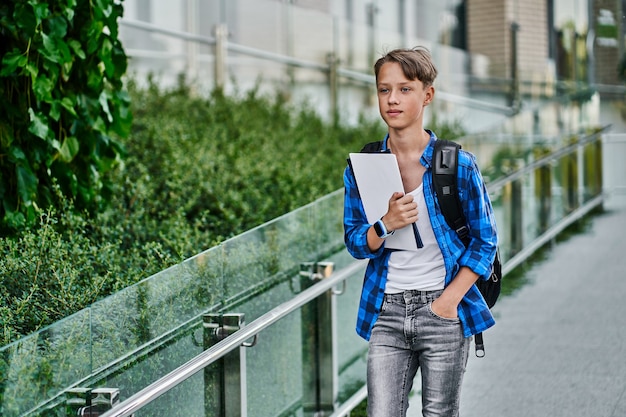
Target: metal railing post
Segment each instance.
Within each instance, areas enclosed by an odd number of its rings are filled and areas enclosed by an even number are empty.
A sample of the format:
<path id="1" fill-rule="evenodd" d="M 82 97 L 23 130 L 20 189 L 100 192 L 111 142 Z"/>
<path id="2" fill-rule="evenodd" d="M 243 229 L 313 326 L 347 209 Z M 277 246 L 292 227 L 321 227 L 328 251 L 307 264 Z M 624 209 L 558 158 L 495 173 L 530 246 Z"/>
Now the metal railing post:
<path id="1" fill-rule="evenodd" d="M 215 58 L 214 80 L 216 88 L 223 88 L 225 84 L 227 69 L 227 57 L 228 29 L 226 24 L 218 24 L 215 28 Z"/>
<path id="2" fill-rule="evenodd" d="M 578 170 L 579 172 L 578 159 L 578 148 L 576 151 L 563 157 L 562 186 L 565 198 L 564 203 L 565 208 L 568 213 L 573 211 L 580 206 L 578 187 L 579 177 Z"/>
<path id="3" fill-rule="evenodd" d="M 510 65 L 511 77 L 510 96 L 509 105 L 514 111 L 518 111 L 520 107 L 519 75 L 518 66 L 518 34 L 520 27 L 517 22 L 512 22 L 510 26 L 511 52 L 511 61 Z"/>
<path id="4" fill-rule="evenodd" d="M 322 417 L 331 415 L 334 410 L 338 387 L 337 374 L 338 374 L 335 343 L 335 300 L 334 293 L 331 288 L 311 302 L 302 307 L 301 312 L 302 318 L 303 362 L 302 360 L 303 395 L 302 399 L 303 413 L 304 417 Z M 301 286 L 303 290 L 330 276 L 334 267 L 333 262 L 303 263 L 300 274 L 301 278 Z"/>
<path id="5" fill-rule="evenodd" d="M 550 225 L 552 206 L 552 169 L 550 165 L 545 165 L 537 168 L 535 172 L 535 198 L 538 202 L 537 215 L 538 219 L 537 230 L 538 234 L 542 234 L 549 229 Z M 549 153 L 548 148 L 537 148 L 539 149 L 535 152 L 537 157 L 543 157 Z"/>
<path id="6" fill-rule="evenodd" d="M 338 72 L 337 72 L 339 61 L 335 53 L 333 52 L 327 54 L 327 61 L 329 68 L 329 80 L 330 102 L 330 116 L 334 123 L 337 123 L 339 119 L 338 110 Z"/>
<path id="7" fill-rule="evenodd" d="M 224 356 L 219 360 L 205 368 L 204 373 L 205 391 L 205 416 L 236 417 L 245 417 L 247 413 L 246 359 L 243 345 Z M 205 351 L 245 325 L 244 314 L 240 313 L 222 315 L 218 314 L 207 314 L 203 316 L 204 336 L 204 345 Z"/>
<path id="8" fill-rule="evenodd" d="M 197 42 L 188 42 L 186 44 L 186 63 L 188 79 L 194 79 L 197 75 L 198 70 L 197 66 L 198 44 Z M 197 31 L 197 26 L 198 6 L 196 1 L 189 1 L 184 3 L 184 7 L 186 8 L 186 31 L 194 35 Z"/>

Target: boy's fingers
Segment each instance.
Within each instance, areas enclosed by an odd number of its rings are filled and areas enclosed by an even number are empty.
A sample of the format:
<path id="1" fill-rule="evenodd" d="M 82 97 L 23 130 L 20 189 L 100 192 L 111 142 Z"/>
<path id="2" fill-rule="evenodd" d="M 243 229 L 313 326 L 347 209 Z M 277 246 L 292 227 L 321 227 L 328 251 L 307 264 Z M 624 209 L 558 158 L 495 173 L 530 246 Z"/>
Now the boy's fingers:
<path id="1" fill-rule="evenodd" d="M 390 200 L 390 201 L 394 201 L 399 199 L 403 197 L 404 195 L 403 193 L 399 192 L 394 192 L 391 197 Z"/>

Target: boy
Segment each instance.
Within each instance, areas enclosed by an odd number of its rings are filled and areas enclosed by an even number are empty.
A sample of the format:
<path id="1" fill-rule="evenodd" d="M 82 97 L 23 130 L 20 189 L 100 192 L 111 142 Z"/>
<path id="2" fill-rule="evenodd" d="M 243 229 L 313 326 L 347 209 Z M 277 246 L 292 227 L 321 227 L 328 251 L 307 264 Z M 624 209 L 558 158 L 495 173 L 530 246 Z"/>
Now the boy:
<path id="1" fill-rule="evenodd" d="M 496 251 L 497 235 L 491 203 L 474 156 L 461 150 L 458 159 L 458 186 L 463 208 L 470 230 L 470 243 L 467 248 L 446 222 L 434 195 L 431 165 L 436 134 L 423 128 L 424 109 L 432 102 L 435 92 L 433 85 L 437 71 L 426 48 L 393 50 L 379 59 L 374 65 L 380 114 L 389 128 L 381 151 L 396 154 L 404 190 L 389 190 L 388 211 L 375 224 L 368 224 L 351 167 L 345 169 L 344 237 L 348 251 L 357 259 L 369 258 L 364 280 L 357 322 L 357 333 L 369 341 L 367 372 L 368 398 L 368 417 L 405 417 L 408 406 L 408 398 L 417 370 L 421 368 L 422 384 L 422 415 L 427 416 L 458 416 L 461 384 L 468 357 L 471 336 L 490 328 L 495 322 L 483 298 L 474 284 L 476 280 L 488 278 Z M 409 226 L 416 223 L 424 246 L 416 250 L 393 250 L 385 248 L 385 239 L 398 229 Z"/>

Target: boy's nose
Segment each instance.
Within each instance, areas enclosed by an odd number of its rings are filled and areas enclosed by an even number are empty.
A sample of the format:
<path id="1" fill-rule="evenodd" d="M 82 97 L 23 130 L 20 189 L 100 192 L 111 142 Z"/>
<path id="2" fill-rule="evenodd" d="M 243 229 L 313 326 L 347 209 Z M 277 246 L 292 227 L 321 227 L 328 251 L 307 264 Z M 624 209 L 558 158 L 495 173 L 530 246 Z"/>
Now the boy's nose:
<path id="1" fill-rule="evenodd" d="M 398 104 L 399 102 L 399 100 L 397 98 L 397 93 L 393 92 L 390 92 L 388 100 L 389 104 Z"/>

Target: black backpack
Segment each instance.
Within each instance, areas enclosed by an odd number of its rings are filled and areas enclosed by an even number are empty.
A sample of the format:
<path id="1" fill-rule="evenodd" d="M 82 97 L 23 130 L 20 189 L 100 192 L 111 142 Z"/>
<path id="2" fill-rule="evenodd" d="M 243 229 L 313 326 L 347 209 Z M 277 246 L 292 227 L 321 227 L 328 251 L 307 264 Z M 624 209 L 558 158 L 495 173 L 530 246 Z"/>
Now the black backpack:
<path id="1" fill-rule="evenodd" d="M 435 143 L 435 147 L 433 155 L 433 184 L 442 212 L 448 224 L 459 236 L 465 245 L 469 245 L 469 229 L 462 208 L 457 188 L 457 163 L 460 144 L 447 140 L 437 139 Z M 489 280 L 480 279 L 475 283 L 490 309 L 494 306 L 500 294 L 502 273 L 499 251 L 497 251 L 492 266 L 492 271 Z M 367 153 L 382 152 L 382 140 L 366 144 L 361 151 Z M 476 356 L 481 357 L 485 355 L 482 333 L 477 333 L 475 337 L 475 344 Z"/>
<path id="2" fill-rule="evenodd" d="M 435 147 L 433 155 L 433 184 L 442 212 L 449 226 L 454 229 L 466 246 L 469 244 L 469 231 L 459 198 L 457 186 L 457 167 L 458 155 L 461 145 L 451 141 L 438 139 L 435 143 Z M 502 271 L 499 251 L 496 251 L 496 255 L 492 264 L 492 271 L 488 280 L 480 279 L 475 283 L 490 309 L 494 306 L 499 296 L 501 289 Z M 485 355 L 482 333 L 475 334 L 476 356 L 481 357 Z"/>

